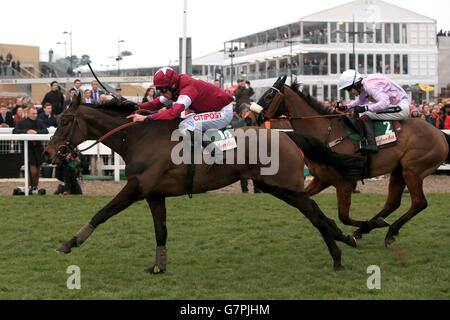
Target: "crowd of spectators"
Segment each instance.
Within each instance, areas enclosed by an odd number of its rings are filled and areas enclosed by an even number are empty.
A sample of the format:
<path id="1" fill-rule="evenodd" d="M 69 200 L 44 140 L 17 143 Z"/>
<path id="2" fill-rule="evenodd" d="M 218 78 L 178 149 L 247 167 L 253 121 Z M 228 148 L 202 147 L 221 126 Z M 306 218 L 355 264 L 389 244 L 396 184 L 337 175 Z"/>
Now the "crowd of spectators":
<path id="1" fill-rule="evenodd" d="M 445 104 L 440 102 L 441 103 L 429 103 L 425 101 L 418 103 L 412 100 L 410 106 L 410 114 L 411 118 L 420 118 L 441 130 L 450 130 L 450 103 Z M 335 110 L 339 101 L 337 100 L 324 100 L 323 105 L 331 110 Z M 345 105 L 351 101 L 340 101 L 340 103 Z"/>
<path id="2" fill-rule="evenodd" d="M 19 59 L 14 60 L 13 55 L 10 53 L 6 54 L 6 58 L 0 52 L 0 76 L 15 75 L 16 73 L 20 74 L 21 72 L 21 63 Z"/>

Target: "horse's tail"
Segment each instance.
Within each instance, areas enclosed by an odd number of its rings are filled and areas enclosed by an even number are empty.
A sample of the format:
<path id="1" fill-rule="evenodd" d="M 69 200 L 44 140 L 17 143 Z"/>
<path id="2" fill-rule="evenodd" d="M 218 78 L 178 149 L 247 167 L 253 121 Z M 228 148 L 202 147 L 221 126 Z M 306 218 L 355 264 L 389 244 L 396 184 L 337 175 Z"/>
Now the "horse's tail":
<path id="1" fill-rule="evenodd" d="M 310 161 L 324 164 L 334 168 L 347 180 L 353 182 L 359 180 L 363 176 L 364 168 L 364 162 L 362 157 L 350 155 L 334 152 L 318 139 L 308 134 L 292 131 L 293 132 L 285 132 L 297 145 L 303 152 L 304 154 Z"/>

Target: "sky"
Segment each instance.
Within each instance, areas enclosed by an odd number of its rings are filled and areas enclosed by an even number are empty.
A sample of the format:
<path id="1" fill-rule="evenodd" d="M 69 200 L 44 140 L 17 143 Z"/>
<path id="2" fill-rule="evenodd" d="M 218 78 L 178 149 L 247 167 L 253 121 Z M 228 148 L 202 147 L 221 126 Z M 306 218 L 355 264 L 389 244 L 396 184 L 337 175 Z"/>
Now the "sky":
<path id="1" fill-rule="evenodd" d="M 64 56 L 65 46 L 56 42 L 66 43 L 67 53 L 70 54 L 70 37 L 62 32 L 72 32 L 72 52 L 79 57 L 88 53 L 96 70 L 117 69 L 115 58 L 118 53 L 119 40 L 124 40 L 120 45 L 120 51 L 131 51 L 133 55 L 123 58 L 120 68 L 167 65 L 177 60 L 179 55 L 178 40 L 183 34 L 183 12 L 184 0 L 143 1 L 131 0 L 122 1 L 112 0 L 79 0 L 70 2 L 49 0 L 32 1 L 17 0 L 2 2 L 2 12 L 10 14 L 4 14 L 0 20 L 0 43 L 40 46 L 41 59 L 47 58 L 50 47 L 58 56 Z M 187 0 L 187 36 L 192 38 L 192 55 L 194 59 L 222 49 L 225 41 L 297 21 L 301 17 L 350 2 L 350 0 L 228 0 L 224 1 L 212 0 Z M 450 30 L 450 0 L 387 0 L 385 1 L 437 20 L 437 29 Z"/>

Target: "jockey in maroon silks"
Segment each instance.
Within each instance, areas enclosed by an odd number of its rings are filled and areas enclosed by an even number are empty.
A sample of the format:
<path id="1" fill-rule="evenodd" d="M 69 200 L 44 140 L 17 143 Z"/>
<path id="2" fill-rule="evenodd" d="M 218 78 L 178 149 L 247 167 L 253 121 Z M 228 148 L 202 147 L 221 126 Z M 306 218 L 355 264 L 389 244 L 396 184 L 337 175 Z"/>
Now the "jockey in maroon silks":
<path id="1" fill-rule="evenodd" d="M 158 70 L 155 74 L 153 87 L 159 90 L 162 95 L 155 99 L 138 105 L 139 108 L 153 110 L 162 110 L 157 113 L 147 116 L 136 114 L 128 116 L 128 118 L 133 118 L 133 121 L 145 121 L 172 120 L 179 116 L 182 112 L 186 110 L 190 112 L 185 119 L 181 121 L 179 128 L 183 134 L 199 129 L 203 132 L 209 129 L 218 129 L 225 128 L 230 122 L 233 116 L 232 96 L 228 94 L 223 90 L 212 84 L 201 80 L 197 80 L 187 75 L 183 74 L 179 75 L 176 71 L 169 67 L 165 67 Z"/>

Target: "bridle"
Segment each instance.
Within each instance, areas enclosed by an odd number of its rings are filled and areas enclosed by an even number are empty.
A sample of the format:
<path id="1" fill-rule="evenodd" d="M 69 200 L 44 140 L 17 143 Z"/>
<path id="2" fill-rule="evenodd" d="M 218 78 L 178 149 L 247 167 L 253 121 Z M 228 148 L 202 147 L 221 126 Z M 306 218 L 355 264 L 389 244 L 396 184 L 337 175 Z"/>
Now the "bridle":
<path id="1" fill-rule="evenodd" d="M 81 133 L 81 129 L 78 124 L 77 115 L 75 114 L 69 114 L 65 115 L 63 113 L 60 117 L 60 123 L 64 125 L 62 122 L 63 122 L 64 118 L 70 118 L 70 120 L 68 120 L 73 122 L 70 130 L 68 134 L 64 137 L 65 139 L 65 143 L 57 147 L 56 156 L 62 159 L 64 158 L 70 153 L 74 154 L 76 146 L 73 146 L 71 142 L 70 142 L 73 134 L 75 126 L 79 126 L 78 127 Z M 55 135 L 53 135 L 50 139 L 50 144 L 52 141 L 55 137 Z"/>
<path id="2" fill-rule="evenodd" d="M 270 94 L 274 94 L 274 96 L 265 110 L 264 107 L 261 112 L 259 114 L 257 120 L 259 123 L 263 123 L 269 119 L 273 119 L 280 105 L 284 98 L 284 93 L 279 89 L 273 86 L 269 89 L 274 90 L 269 93 Z M 276 93 L 272 92 L 275 91 Z"/>

